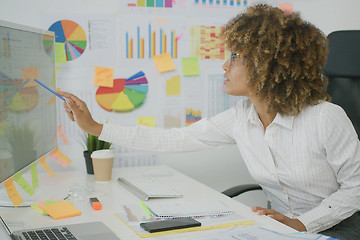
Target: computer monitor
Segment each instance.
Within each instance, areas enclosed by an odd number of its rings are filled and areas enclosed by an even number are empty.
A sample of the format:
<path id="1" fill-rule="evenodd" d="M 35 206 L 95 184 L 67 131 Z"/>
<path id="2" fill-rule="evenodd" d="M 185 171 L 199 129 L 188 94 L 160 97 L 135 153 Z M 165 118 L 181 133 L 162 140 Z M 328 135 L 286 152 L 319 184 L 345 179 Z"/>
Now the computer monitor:
<path id="1" fill-rule="evenodd" d="M 55 88 L 55 50 L 54 33 L 17 24 L 6 22 L 0 20 L 0 184 L 17 172 L 29 169 L 29 165 L 54 149 L 57 145 L 56 133 L 57 129 L 57 122 L 56 101 L 53 94 L 32 80 L 35 78 L 51 88 Z"/>

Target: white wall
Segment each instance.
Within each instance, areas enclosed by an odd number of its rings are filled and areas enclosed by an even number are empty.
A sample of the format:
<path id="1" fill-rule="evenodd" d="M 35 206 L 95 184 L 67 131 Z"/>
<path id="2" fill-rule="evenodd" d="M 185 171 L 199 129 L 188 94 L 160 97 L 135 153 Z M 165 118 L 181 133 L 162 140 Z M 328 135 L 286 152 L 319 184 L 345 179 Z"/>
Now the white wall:
<path id="1" fill-rule="evenodd" d="M 215 189 L 220 191 L 236 184 L 253 182 L 245 167 L 241 157 L 235 146 L 219 149 L 194 153 L 172 154 L 167 154 L 159 155 L 159 162 L 173 167 L 186 174 Z M 41 15 L 60 12 L 85 13 L 96 14 L 100 13 L 116 15 L 118 10 L 118 2 L 114 0 L 101 1 L 97 0 L 61 0 L 56 1 L 44 0 L 0 0 L 0 19 L 3 20 L 40 28 L 42 26 L 41 21 Z M 360 13 L 359 15 L 360 4 L 360 0 L 297 0 L 291 1 L 287 0 L 286 2 L 293 2 L 295 10 L 300 11 L 303 17 L 314 24 L 328 34 L 333 31 L 344 29 L 360 29 Z M 258 193 L 242 196 L 239 200 L 251 205 L 260 205 L 265 206 L 264 195 L 260 192 Z M 78 158 L 81 158 L 81 151 L 78 147 L 70 151 L 68 147 L 63 148 Z M 85 169 L 82 160 L 76 161 L 71 168 L 81 168 Z M 251 0 L 247 3 L 252 4 Z"/>

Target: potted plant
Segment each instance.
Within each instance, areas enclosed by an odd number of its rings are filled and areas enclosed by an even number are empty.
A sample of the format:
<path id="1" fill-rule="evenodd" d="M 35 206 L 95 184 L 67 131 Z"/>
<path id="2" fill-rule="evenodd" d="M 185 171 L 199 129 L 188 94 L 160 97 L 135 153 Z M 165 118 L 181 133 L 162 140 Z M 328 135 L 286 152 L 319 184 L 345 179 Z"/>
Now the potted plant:
<path id="1" fill-rule="evenodd" d="M 85 145 L 86 150 L 83 153 L 85 160 L 87 172 L 89 174 L 94 174 L 93 165 L 91 157 L 92 152 L 97 150 L 108 149 L 110 148 L 111 144 L 111 143 L 104 141 L 98 139 L 98 137 L 87 133 L 85 133 L 84 138 Z"/>

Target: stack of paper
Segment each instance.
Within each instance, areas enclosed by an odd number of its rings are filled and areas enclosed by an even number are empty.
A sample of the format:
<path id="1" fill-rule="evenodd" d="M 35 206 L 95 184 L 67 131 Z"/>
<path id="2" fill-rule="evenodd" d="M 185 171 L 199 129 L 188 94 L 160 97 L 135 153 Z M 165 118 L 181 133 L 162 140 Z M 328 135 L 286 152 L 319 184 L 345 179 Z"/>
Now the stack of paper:
<path id="1" fill-rule="evenodd" d="M 230 214 L 232 210 L 226 206 L 222 203 L 218 201 L 201 201 L 199 202 L 181 202 L 177 203 L 157 204 L 148 204 L 146 205 L 153 215 L 157 217 L 167 218 L 168 217 L 191 217 L 212 216 L 216 216 Z"/>

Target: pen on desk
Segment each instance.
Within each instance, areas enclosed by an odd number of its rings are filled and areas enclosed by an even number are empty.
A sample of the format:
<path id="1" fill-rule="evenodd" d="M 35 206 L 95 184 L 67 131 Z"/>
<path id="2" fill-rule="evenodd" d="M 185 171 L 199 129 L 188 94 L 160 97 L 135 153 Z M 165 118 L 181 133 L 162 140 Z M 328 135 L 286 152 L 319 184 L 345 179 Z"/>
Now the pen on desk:
<path id="1" fill-rule="evenodd" d="M 16 240 L 17 239 L 12 233 L 8 227 L 5 222 L 0 215 L 0 220 L 3 226 L 12 240 Z"/>
<path id="2" fill-rule="evenodd" d="M 66 101 L 65 98 L 64 98 L 57 93 L 56 92 L 45 85 L 38 80 L 34 78 L 33 80 L 46 89 L 58 97 L 64 101 Z"/>

